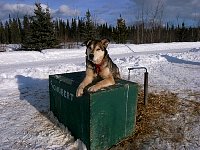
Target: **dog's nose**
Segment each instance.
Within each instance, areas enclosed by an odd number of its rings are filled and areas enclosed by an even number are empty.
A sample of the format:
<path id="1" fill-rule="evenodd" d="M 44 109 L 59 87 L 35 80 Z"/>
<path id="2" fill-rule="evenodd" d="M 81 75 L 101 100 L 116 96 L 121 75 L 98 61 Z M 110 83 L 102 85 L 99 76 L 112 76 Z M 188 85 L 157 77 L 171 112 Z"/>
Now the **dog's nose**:
<path id="1" fill-rule="evenodd" d="M 89 54 L 89 59 L 93 60 L 94 56 L 94 54 Z"/>

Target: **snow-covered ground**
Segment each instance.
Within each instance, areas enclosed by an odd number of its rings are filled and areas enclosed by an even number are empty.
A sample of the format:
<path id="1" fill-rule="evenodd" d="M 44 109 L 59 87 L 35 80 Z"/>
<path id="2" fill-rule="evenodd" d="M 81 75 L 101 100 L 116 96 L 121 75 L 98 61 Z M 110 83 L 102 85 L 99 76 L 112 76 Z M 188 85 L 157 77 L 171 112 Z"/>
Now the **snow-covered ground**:
<path id="1" fill-rule="evenodd" d="M 79 141 L 74 141 L 69 131 L 60 124 L 57 121 L 49 111 L 48 76 L 52 74 L 81 71 L 85 70 L 85 65 L 84 61 L 85 57 L 85 47 L 81 47 L 80 49 L 60 49 L 43 50 L 42 53 L 38 52 L 15 51 L 9 52 L 4 52 L 0 53 L 0 140 L 0 149 L 76 149 L 81 146 Z M 128 79 L 128 67 L 138 67 L 142 66 L 147 67 L 149 74 L 149 90 L 155 92 L 165 91 L 168 90 L 179 95 L 183 99 L 189 99 L 200 103 L 200 42 L 184 42 L 180 43 L 161 43 L 134 45 L 132 44 L 113 44 L 109 45 L 108 50 L 111 57 L 120 69 L 121 74 L 124 79 Z M 143 83 L 143 71 L 131 71 L 131 81 Z M 200 139 L 200 135 L 196 138 Z"/>

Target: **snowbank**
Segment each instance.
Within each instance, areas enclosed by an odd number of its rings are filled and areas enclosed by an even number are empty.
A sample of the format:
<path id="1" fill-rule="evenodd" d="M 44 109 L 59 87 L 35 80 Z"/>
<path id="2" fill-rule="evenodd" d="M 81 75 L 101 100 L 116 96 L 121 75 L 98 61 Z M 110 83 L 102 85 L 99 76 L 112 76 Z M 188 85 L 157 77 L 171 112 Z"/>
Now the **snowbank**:
<path id="1" fill-rule="evenodd" d="M 72 149 L 81 147 L 80 141 L 74 141 L 69 131 L 59 124 L 49 111 L 48 80 L 48 75 L 53 74 L 80 71 L 86 70 L 84 61 L 85 57 L 85 47 L 78 49 L 60 49 L 43 50 L 42 52 L 26 51 L 22 51 L 4 52 L 0 53 L 0 123 L 0 149 Z M 140 45 L 128 44 L 124 45 L 120 44 L 111 44 L 108 48 L 109 53 L 120 69 L 123 78 L 127 79 L 129 67 L 138 66 L 144 66 L 148 68 L 149 76 L 149 87 L 150 91 L 163 91 L 168 90 L 179 95 L 180 97 L 187 98 L 200 102 L 200 78 L 199 74 L 200 66 L 200 42 L 186 42 L 182 43 L 166 43 L 144 44 Z M 143 71 L 133 71 L 131 74 L 131 81 L 143 83 Z"/>

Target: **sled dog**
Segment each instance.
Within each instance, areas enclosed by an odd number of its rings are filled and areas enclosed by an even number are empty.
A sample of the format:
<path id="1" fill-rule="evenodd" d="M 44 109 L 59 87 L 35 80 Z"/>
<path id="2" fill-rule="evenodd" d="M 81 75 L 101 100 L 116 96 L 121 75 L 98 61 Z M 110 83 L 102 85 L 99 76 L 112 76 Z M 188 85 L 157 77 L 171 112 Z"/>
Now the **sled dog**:
<path id="1" fill-rule="evenodd" d="M 88 89 L 89 92 L 95 92 L 98 90 L 115 84 L 115 79 L 119 79 L 120 77 L 120 75 L 118 67 L 113 62 L 109 56 L 107 49 L 106 49 L 109 43 L 109 40 L 107 39 L 104 39 L 100 40 L 89 40 L 83 43 L 86 45 L 86 75 L 84 79 L 80 84 L 76 92 L 76 96 L 78 97 L 82 96 L 85 88 L 87 86 L 91 83 L 97 78 L 102 79 L 94 85 L 90 86 Z"/>

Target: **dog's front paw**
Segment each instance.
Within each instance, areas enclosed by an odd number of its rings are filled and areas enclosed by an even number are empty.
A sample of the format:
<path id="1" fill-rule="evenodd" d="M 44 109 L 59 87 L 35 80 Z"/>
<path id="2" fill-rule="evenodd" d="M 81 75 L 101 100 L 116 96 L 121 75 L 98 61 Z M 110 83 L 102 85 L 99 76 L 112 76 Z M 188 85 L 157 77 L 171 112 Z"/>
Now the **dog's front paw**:
<path id="1" fill-rule="evenodd" d="M 89 88 L 88 89 L 89 92 L 97 92 L 95 91 L 99 90 L 98 86 L 94 85 Z"/>
<path id="2" fill-rule="evenodd" d="M 79 97 L 83 95 L 83 88 L 78 88 L 76 92 L 76 97 Z"/>

